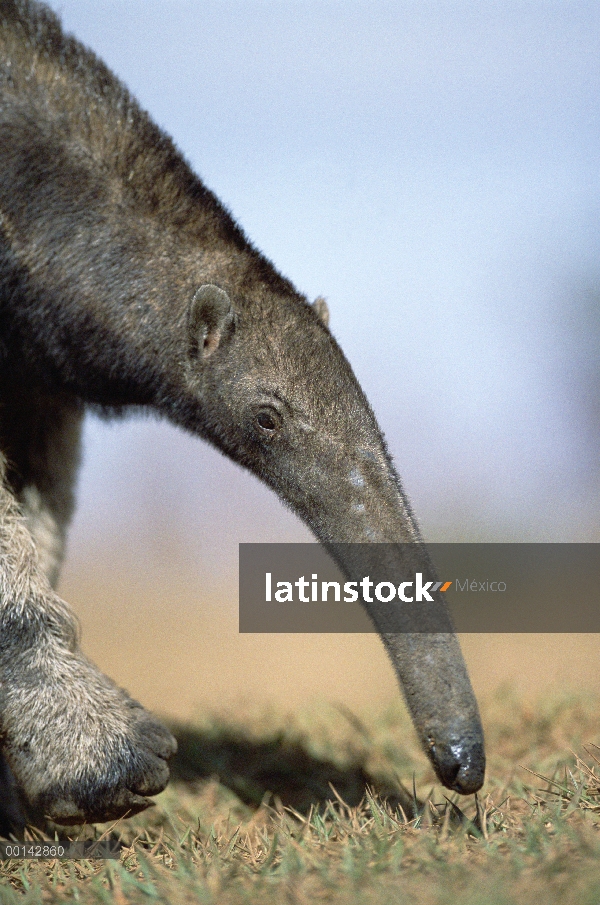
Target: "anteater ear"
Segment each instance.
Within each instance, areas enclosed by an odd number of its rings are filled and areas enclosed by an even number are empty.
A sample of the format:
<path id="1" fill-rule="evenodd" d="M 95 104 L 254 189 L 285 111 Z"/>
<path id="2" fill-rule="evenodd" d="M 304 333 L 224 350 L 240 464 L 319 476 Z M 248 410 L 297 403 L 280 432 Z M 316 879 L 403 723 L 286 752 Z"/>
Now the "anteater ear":
<path id="1" fill-rule="evenodd" d="M 190 306 L 188 318 L 189 352 L 191 358 L 206 360 L 216 351 L 222 341 L 234 327 L 235 320 L 234 313 L 230 298 L 226 292 L 213 284 L 205 284 L 198 289 L 194 295 Z"/>
<path id="2" fill-rule="evenodd" d="M 324 325 L 327 327 L 329 326 L 329 318 L 330 320 L 329 308 L 324 297 L 318 296 L 313 303 L 313 307 L 316 313 Z"/>

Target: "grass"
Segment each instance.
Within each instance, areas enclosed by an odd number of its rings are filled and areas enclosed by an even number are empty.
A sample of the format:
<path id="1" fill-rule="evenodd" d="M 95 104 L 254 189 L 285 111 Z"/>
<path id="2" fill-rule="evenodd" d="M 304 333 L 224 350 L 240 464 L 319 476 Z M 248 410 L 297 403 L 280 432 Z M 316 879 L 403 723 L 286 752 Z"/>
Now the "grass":
<path id="1" fill-rule="evenodd" d="M 505 905 L 533 902 L 597 905 L 600 901 L 600 753 L 600 699 L 578 696 L 546 698 L 531 706 L 505 691 L 483 705 L 489 760 L 486 785 L 477 799 L 446 798 L 417 747 L 401 705 L 359 721 L 353 714 L 325 705 L 299 715 L 292 724 L 283 714 L 247 714 L 243 722 L 205 718 L 192 727 L 176 726 L 181 752 L 174 766 L 174 781 L 152 809 L 127 822 L 77 831 L 90 839 L 105 833 L 125 844 L 120 862 L 6 861 L 0 867 L 2 903 L 205 903 L 224 905 L 243 903 L 320 903 Z"/>

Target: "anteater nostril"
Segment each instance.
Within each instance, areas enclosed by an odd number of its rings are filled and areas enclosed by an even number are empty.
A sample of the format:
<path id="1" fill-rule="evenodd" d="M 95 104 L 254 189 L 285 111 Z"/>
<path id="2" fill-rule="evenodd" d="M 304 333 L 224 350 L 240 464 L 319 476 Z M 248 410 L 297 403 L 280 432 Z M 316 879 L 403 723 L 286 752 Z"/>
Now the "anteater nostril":
<path id="1" fill-rule="evenodd" d="M 485 769 L 485 757 L 482 743 L 477 742 L 472 743 L 460 743 L 443 745 L 437 744 L 431 750 L 431 756 L 437 774 L 441 782 L 448 788 L 463 794 L 471 794 L 479 790 L 483 784 Z"/>
<path id="2" fill-rule="evenodd" d="M 453 757 L 451 753 L 446 749 L 442 751 L 442 757 L 439 758 L 439 748 L 436 752 L 437 756 L 434 762 L 436 770 L 440 779 L 446 787 L 453 788 L 462 766 L 460 762 Z"/>

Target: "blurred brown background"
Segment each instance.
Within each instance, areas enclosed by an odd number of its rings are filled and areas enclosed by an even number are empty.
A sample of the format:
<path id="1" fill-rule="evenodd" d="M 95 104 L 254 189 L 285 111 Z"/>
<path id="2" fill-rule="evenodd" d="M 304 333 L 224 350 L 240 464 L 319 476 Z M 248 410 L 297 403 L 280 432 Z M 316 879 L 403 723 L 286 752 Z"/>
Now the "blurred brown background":
<path id="1" fill-rule="evenodd" d="M 78 575 L 69 567 L 62 588 L 81 616 L 84 630 L 84 649 L 103 669 L 150 708 L 161 713 L 186 719 L 199 709 L 220 710 L 253 705 L 295 707 L 319 698 L 341 703 L 356 711 L 388 703 L 398 692 L 392 671 L 377 635 L 241 635 L 237 633 L 237 610 L 230 602 L 237 590 L 233 587 L 218 600 L 198 600 L 198 592 L 181 575 L 162 585 L 151 573 L 136 581 L 125 577 L 126 592 L 114 574 L 108 583 L 101 575 Z M 476 692 L 481 696 L 507 682 L 530 698 L 549 688 L 600 691 L 600 639 L 595 635 L 481 635 L 463 635 L 462 645 Z"/>
<path id="2" fill-rule="evenodd" d="M 116 435 L 120 444 L 146 451 L 133 470 L 151 483 L 155 490 L 136 511 L 127 510 L 128 531 L 118 525 L 112 539 L 106 530 L 94 544 L 85 534 L 82 523 L 97 517 L 97 494 L 84 494 L 74 527 L 72 545 L 59 589 L 80 615 L 85 650 L 100 666 L 147 706 L 166 715 L 187 719 L 200 709 L 240 711 L 249 706 L 293 708 L 320 698 L 341 703 L 356 711 L 385 704 L 399 695 L 392 671 L 377 635 L 239 635 L 237 623 L 237 544 L 241 541 L 308 541 L 309 534 L 268 489 L 198 441 L 152 421 L 99 427 L 108 458 Z M 482 697 L 506 682 L 530 698 L 549 688 L 600 690 L 600 637 L 596 635 L 481 635 L 466 635 L 461 640 L 476 692 Z M 200 511 L 192 513 L 169 502 L 177 499 L 178 482 L 170 471 L 204 476 L 206 484 L 201 488 L 190 478 L 192 490 L 187 496 Z M 129 495 L 118 487 L 115 500 L 119 510 Z M 106 485 L 105 505 L 116 492 Z"/>
<path id="3" fill-rule="evenodd" d="M 162 714 L 188 720 L 201 710 L 244 712 L 244 706 L 294 708 L 320 699 L 343 704 L 356 712 L 386 705 L 400 694 L 391 669 L 377 635 L 238 635 L 237 614 L 232 608 L 227 618 L 213 606 L 199 608 L 190 593 L 184 606 L 168 607 L 155 598 L 157 588 L 139 586 L 129 606 L 133 622 L 122 620 L 122 606 L 104 603 L 98 589 L 75 579 L 64 583 L 71 600 L 78 599 L 80 611 L 84 609 L 84 649 L 109 674 L 149 708 Z M 480 699 L 507 682 L 530 699 L 547 690 L 585 690 L 600 692 L 600 641 L 596 635 L 465 635 L 461 642 L 476 693 Z M 186 589 L 179 589 L 183 599 Z"/>

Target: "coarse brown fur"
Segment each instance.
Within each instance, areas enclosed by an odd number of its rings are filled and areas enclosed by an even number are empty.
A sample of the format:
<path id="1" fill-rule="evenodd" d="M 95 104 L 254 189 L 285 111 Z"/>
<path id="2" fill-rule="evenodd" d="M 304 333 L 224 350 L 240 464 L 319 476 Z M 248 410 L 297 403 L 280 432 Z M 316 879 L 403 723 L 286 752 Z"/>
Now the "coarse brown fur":
<path id="1" fill-rule="evenodd" d="M 418 529 L 369 404 L 328 327 L 327 306 L 321 298 L 313 306 L 252 245 L 215 196 L 197 178 L 177 150 L 99 59 L 63 32 L 53 12 L 32 0 L 0 0 L 0 455 L 0 719 L 6 820 L 13 825 L 24 819 L 13 792 L 27 811 L 67 822 L 106 819 L 139 809 L 168 781 L 167 759 L 175 748 L 170 733 L 88 662 L 79 649 L 73 616 L 54 591 L 72 509 L 81 422 L 87 407 L 110 413 L 148 407 L 207 440 L 268 483 L 324 542 L 410 542 L 418 562 L 426 562 Z M 396 669 L 420 738 L 444 784 L 463 793 L 478 789 L 484 776 L 483 740 L 477 708 L 456 638 L 449 628 L 433 634 L 394 633 L 383 606 L 365 603 Z M 339 555 L 348 575 L 360 574 L 361 562 Z M 393 574 L 400 554 L 386 564 Z M 447 623 L 442 600 L 437 609 Z"/>

